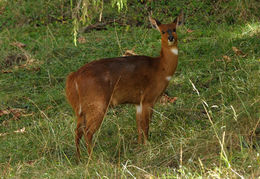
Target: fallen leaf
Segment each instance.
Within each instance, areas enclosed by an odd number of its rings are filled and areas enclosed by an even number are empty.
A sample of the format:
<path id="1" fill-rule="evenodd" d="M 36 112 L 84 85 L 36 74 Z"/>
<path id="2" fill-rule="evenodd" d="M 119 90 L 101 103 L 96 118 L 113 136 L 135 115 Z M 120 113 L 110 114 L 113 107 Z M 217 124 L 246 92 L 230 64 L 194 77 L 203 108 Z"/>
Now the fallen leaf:
<path id="1" fill-rule="evenodd" d="M 10 67 L 16 65 L 23 64 L 21 63 L 27 60 L 27 56 L 23 54 L 12 54 L 7 56 L 6 56 L 4 60 L 4 66 L 6 67 Z"/>
<path id="2" fill-rule="evenodd" d="M 170 98 L 169 102 L 171 103 L 175 103 L 173 102 L 177 101 L 178 98 L 176 97 L 172 97 L 174 98 Z"/>
<path id="3" fill-rule="evenodd" d="M 13 115 L 13 119 L 16 120 L 20 118 L 21 114 L 22 113 L 16 112 L 14 112 Z"/>
<path id="4" fill-rule="evenodd" d="M 231 58 L 229 56 L 225 55 L 224 54 L 223 58 L 225 61 L 230 62 L 231 62 Z"/>
<path id="5" fill-rule="evenodd" d="M 0 116 L 11 114 L 13 115 L 13 118 L 11 119 L 16 120 L 20 118 L 20 116 L 22 116 L 25 110 L 23 109 L 16 108 L 12 108 L 10 109 L 0 110 Z"/>
<path id="6" fill-rule="evenodd" d="M 187 32 L 190 33 L 194 32 L 194 30 L 188 29 L 187 28 Z"/>
<path id="7" fill-rule="evenodd" d="M 98 42 L 99 42 L 103 40 L 103 38 L 98 37 L 95 39 L 97 43 Z"/>
<path id="8" fill-rule="evenodd" d="M 25 131 L 25 127 L 21 128 L 23 129 L 19 129 L 15 131 L 13 132 L 15 133 L 24 133 Z"/>
<path id="9" fill-rule="evenodd" d="M 0 133 L 0 138 L 2 136 L 6 136 L 8 134 L 6 133 Z"/>
<path id="10" fill-rule="evenodd" d="M 5 7 L 1 7 L 0 10 L 0 14 L 4 14 L 3 13 L 5 9 Z"/>
<path id="11" fill-rule="evenodd" d="M 145 174 L 144 177 L 144 179 L 151 179 L 155 178 L 153 175 L 149 174 Z"/>
<path id="12" fill-rule="evenodd" d="M 27 63 L 29 65 L 34 63 L 36 60 L 32 58 L 27 58 L 26 64 Z"/>
<path id="13" fill-rule="evenodd" d="M 236 55 L 244 57 L 247 55 L 245 54 L 240 50 L 236 47 L 233 46 L 232 49 L 235 53 Z"/>
<path id="14" fill-rule="evenodd" d="M 10 111 L 6 110 L 0 110 L 0 116 L 2 116 L 10 113 Z"/>
<path id="15" fill-rule="evenodd" d="M 133 50 L 126 50 L 123 56 L 132 56 L 137 55 Z"/>
<path id="16" fill-rule="evenodd" d="M 9 122 L 8 120 L 4 120 L 1 124 L 3 126 L 8 126 Z"/>
<path id="17" fill-rule="evenodd" d="M 10 110 L 13 115 L 13 118 L 11 118 L 15 120 L 19 119 L 22 114 L 22 112 L 25 110 L 16 108 L 11 108 Z"/>
<path id="18" fill-rule="evenodd" d="M 223 61 L 223 59 L 216 59 L 216 61 Z"/>
<path id="19" fill-rule="evenodd" d="M 81 36 L 81 37 L 78 38 L 78 42 L 81 44 L 87 43 L 86 42 L 86 38 Z"/>
<path id="20" fill-rule="evenodd" d="M 179 98 L 175 97 L 169 97 L 168 95 L 164 94 L 163 95 L 160 100 L 160 102 L 161 104 L 166 105 L 168 103 L 173 103 Z"/>
<path id="21" fill-rule="evenodd" d="M 31 160 L 26 162 L 26 163 L 30 165 L 32 165 L 37 161 Z"/>
<path id="22" fill-rule="evenodd" d="M 25 46 L 27 45 L 20 42 L 14 42 L 12 43 L 11 44 L 11 45 L 21 48 L 27 47 Z"/>
<path id="23" fill-rule="evenodd" d="M 1 73 L 13 73 L 13 71 L 9 69 L 5 70 L 1 70 Z"/>

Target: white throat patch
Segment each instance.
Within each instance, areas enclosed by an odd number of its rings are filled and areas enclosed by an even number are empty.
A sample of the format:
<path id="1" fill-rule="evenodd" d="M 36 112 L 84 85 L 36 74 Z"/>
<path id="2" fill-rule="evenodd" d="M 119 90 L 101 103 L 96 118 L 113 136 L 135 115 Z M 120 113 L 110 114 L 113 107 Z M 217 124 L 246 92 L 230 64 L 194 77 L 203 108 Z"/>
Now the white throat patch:
<path id="1" fill-rule="evenodd" d="M 176 55 L 178 55 L 178 49 L 176 48 L 171 48 L 171 52 Z"/>
<path id="2" fill-rule="evenodd" d="M 166 79 L 168 81 L 172 80 L 171 79 L 171 76 L 167 76 Z"/>

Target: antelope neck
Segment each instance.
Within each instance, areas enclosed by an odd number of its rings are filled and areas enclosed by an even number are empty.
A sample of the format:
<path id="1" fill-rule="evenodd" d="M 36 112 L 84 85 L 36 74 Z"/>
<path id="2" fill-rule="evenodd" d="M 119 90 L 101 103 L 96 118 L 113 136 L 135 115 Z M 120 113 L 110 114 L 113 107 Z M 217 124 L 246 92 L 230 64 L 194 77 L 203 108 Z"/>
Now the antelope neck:
<path id="1" fill-rule="evenodd" d="M 178 61 L 178 48 L 176 44 L 175 46 L 167 47 L 163 47 L 162 45 L 160 57 L 161 62 L 160 62 L 163 69 L 166 71 L 167 75 L 168 75 L 172 76 L 176 69 Z"/>

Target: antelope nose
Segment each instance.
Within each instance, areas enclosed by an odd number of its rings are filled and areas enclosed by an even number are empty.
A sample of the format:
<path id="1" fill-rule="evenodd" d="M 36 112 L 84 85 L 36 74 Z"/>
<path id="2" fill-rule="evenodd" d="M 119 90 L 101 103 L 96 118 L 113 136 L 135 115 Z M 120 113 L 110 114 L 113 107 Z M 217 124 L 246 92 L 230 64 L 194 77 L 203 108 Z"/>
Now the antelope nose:
<path id="1" fill-rule="evenodd" d="M 168 39 L 171 43 L 174 39 L 174 37 L 173 36 L 169 36 Z"/>

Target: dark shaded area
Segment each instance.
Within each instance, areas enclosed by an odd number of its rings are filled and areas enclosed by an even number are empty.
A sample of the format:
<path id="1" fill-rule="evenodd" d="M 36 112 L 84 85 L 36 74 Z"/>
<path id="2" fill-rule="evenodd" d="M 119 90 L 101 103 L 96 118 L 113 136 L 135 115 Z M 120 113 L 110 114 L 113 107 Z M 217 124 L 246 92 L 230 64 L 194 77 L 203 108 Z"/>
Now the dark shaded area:
<path id="1" fill-rule="evenodd" d="M 230 24 L 239 23 L 243 23 L 249 21 L 260 21 L 260 4 L 257 0 L 245 1 L 232 0 L 228 1 L 224 0 L 205 0 L 199 1 L 195 0 L 187 1 L 170 1 L 164 0 L 160 1 L 154 0 L 127 0 L 127 7 L 124 7 L 119 13 L 116 6 L 111 7 L 111 1 L 104 1 L 103 10 L 95 10 L 101 7 L 94 7 L 90 2 L 88 8 L 88 12 L 86 15 L 86 22 L 89 26 L 84 29 L 86 31 L 93 29 L 100 30 L 105 29 L 105 26 L 115 24 L 135 26 L 148 25 L 147 20 L 148 15 L 151 14 L 162 22 L 167 21 L 175 16 L 183 9 L 186 15 L 187 23 L 193 24 L 224 23 Z M 81 22 L 81 14 L 76 14 L 80 12 L 77 6 L 78 1 L 75 0 L 70 2 L 65 0 L 44 1 L 38 0 L 40 1 L 5 1 L 0 3 L 0 29 L 15 26 L 20 26 L 28 24 L 38 27 L 43 25 L 47 25 L 51 23 L 73 23 L 73 18 L 77 16 Z M 102 12 L 101 21 L 99 21 L 101 12 Z"/>
<path id="2" fill-rule="evenodd" d="M 7 68 L 12 66 L 17 65 L 27 60 L 27 57 L 25 55 L 21 54 L 11 54 L 7 56 L 6 56 L 3 62 L 3 64 L 0 64 L 0 69 Z"/>

